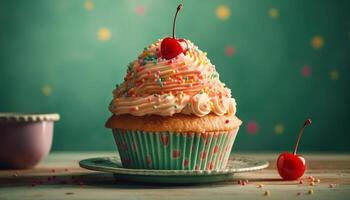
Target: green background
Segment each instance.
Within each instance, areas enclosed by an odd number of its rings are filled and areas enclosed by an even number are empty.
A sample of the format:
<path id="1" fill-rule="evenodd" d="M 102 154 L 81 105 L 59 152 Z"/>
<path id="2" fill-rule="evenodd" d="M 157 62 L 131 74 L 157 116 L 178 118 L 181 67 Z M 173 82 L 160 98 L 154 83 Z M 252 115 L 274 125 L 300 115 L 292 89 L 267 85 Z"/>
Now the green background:
<path id="1" fill-rule="evenodd" d="M 233 95 L 238 103 L 238 115 L 244 122 L 234 145 L 234 150 L 292 150 L 300 126 L 307 117 L 311 117 L 314 123 L 306 130 L 300 145 L 300 150 L 317 151 L 350 151 L 349 105 L 350 99 L 349 91 L 350 43 L 350 1 L 342 0 L 282 0 L 229 0 L 225 1 L 193 0 L 186 0 L 183 11 L 179 15 L 177 26 L 177 36 L 189 39 L 202 49 L 208 52 L 208 56 L 216 66 L 221 78 L 232 90 Z M 104 123 L 110 114 L 107 108 L 112 97 L 111 93 L 116 83 L 120 83 L 125 73 L 127 64 L 138 56 L 144 47 L 158 39 L 171 34 L 171 25 L 176 6 L 180 1 L 164 1 L 160 0 L 146 1 L 125 0 L 73 1 L 69 0 L 51 1 L 9 1 L 0 2 L 0 112 L 59 112 L 62 120 L 56 123 L 53 150 L 115 150 L 114 142 L 109 130 L 104 128 Z M 110 30 L 110 37 L 102 41 L 97 34 L 102 27 Z M 230 12 L 226 19 L 220 19 L 216 12 L 220 6 Z M 315 36 L 322 39 L 324 43 L 315 47 L 311 44 Z M 233 48 L 233 55 L 227 54 L 226 48 Z"/>

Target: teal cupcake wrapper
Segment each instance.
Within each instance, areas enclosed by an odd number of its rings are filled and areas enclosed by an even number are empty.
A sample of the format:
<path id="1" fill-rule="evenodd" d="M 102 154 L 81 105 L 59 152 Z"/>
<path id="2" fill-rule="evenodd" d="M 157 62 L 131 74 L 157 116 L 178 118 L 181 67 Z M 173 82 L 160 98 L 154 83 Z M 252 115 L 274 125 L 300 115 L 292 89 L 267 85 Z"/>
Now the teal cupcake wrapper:
<path id="1" fill-rule="evenodd" d="M 217 170 L 225 168 L 237 133 L 239 128 L 237 128 L 229 132 L 217 132 L 195 133 L 160 132 L 152 132 L 138 131 L 119 129 L 113 129 L 113 133 L 123 166 L 127 168 L 157 169 L 162 170 L 168 169 L 175 170 Z"/>

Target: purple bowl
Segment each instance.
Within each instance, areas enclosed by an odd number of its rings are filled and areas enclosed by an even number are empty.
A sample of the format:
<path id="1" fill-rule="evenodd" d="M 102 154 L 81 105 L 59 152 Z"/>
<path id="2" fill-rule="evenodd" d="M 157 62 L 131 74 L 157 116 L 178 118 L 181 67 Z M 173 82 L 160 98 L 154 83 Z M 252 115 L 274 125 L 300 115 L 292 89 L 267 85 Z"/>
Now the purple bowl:
<path id="1" fill-rule="evenodd" d="M 55 121 L 59 120 L 59 114 L 35 114 L 13 113 L 0 113 L 0 168 L 15 169 L 24 169 L 33 167 L 48 154 L 51 148 L 53 133 L 53 125 Z"/>

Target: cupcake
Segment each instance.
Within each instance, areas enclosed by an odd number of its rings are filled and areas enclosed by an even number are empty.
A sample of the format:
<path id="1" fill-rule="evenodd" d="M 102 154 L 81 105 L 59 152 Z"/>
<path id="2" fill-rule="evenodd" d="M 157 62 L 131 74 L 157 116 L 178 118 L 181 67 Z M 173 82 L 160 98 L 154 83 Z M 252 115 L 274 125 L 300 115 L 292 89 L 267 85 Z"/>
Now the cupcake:
<path id="1" fill-rule="evenodd" d="M 106 127 L 112 129 L 123 167 L 130 168 L 186 170 L 219 170 L 225 168 L 237 133 L 242 122 L 235 116 L 236 110 L 236 101 L 231 95 L 231 91 L 220 80 L 214 65 L 209 60 L 206 53 L 202 51 L 190 41 L 185 39 L 176 39 L 174 34 L 175 22 L 173 28 L 173 37 L 168 37 L 157 41 L 145 48 L 138 58 L 131 62 L 128 66 L 124 82 L 116 87 L 113 92 L 113 99 L 108 107 L 112 114 L 106 123 Z M 180 8 L 181 4 L 176 11 L 175 19 Z"/>

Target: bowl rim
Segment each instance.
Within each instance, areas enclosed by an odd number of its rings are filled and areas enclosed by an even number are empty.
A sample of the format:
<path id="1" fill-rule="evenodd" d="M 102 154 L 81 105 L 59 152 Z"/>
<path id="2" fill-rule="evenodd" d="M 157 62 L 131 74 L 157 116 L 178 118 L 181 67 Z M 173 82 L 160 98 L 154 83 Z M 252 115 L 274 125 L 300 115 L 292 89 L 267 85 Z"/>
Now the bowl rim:
<path id="1" fill-rule="evenodd" d="M 60 119 L 60 115 L 57 113 L 32 113 L 12 112 L 0 112 L 0 122 L 31 122 L 50 121 L 57 121 Z"/>

